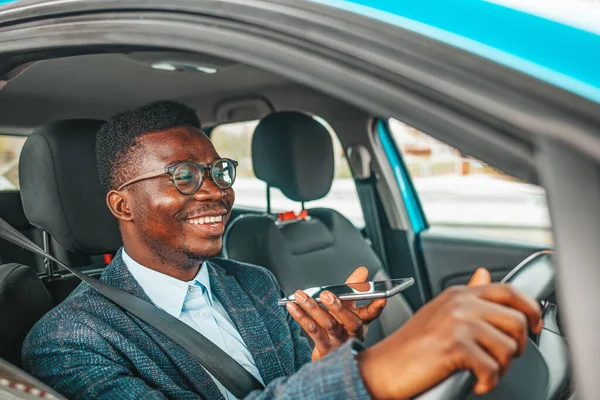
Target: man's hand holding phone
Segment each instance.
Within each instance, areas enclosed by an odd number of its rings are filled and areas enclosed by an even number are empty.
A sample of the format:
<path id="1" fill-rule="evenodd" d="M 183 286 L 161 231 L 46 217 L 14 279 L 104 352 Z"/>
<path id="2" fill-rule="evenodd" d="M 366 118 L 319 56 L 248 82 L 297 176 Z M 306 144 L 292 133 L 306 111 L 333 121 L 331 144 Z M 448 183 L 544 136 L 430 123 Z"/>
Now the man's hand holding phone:
<path id="1" fill-rule="evenodd" d="M 323 308 L 312 298 L 299 289 L 295 294 L 297 303 L 290 302 L 285 307 L 291 315 L 308 334 L 315 344 L 312 356 L 313 361 L 318 360 L 339 347 L 350 338 L 356 338 L 363 341 L 366 335 L 369 323 L 379 317 L 387 302 L 385 298 L 376 299 L 364 306 L 356 307 L 355 301 L 342 301 L 330 291 L 324 291 L 319 297 L 322 303 L 327 309 Z M 365 267 L 359 267 L 349 276 L 345 283 L 361 283 L 367 281 L 368 271 Z"/>

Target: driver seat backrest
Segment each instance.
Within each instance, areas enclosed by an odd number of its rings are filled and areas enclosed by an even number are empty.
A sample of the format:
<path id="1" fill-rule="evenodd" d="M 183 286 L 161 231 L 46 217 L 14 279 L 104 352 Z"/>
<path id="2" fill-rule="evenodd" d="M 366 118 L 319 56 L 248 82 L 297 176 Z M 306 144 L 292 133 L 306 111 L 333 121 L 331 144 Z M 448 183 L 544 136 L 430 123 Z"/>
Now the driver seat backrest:
<path id="1" fill-rule="evenodd" d="M 0 264 L 0 357 L 16 366 L 21 366 L 21 348 L 26 335 L 36 322 L 54 306 L 52 298 L 33 267 L 16 263 Z"/>
<path id="2" fill-rule="evenodd" d="M 92 120 L 70 120 L 52 123 L 36 129 L 28 138 L 21 152 L 19 171 L 21 194 L 25 215 L 32 225 L 48 232 L 54 239 L 68 250 L 88 255 L 96 255 L 114 252 L 120 247 L 121 240 L 117 224 L 104 203 L 105 194 L 100 184 L 97 172 L 95 150 L 96 132 L 103 122 Z M 16 365 L 21 363 L 21 347 L 26 335 L 37 320 L 54 306 L 52 298 L 33 268 L 25 265 L 12 263 L 0 266 L 0 357 Z M 79 279 L 72 275 L 56 281 L 73 286 L 79 283 Z"/>
<path id="3" fill-rule="evenodd" d="M 22 150 L 19 170 L 21 185 L 21 195 L 25 215 L 31 224 L 44 230 L 68 251 L 89 255 L 99 255 L 115 252 L 122 245 L 117 223 L 105 203 L 106 192 L 102 188 L 98 175 L 96 157 L 96 133 L 104 121 L 96 120 L 78 119 L 57 121 L 38 128 L 27 140 Z"/>
<path id="4" fill-rule="evenodd" d="M 383 265 L 370 245 L 351 222 L 335 210 L 324 208 L 308 209 L 308 218 L 282 222 L 274 215 L 242 214 L 228 225 L 224 240 L 224 256 L 237 260 L 266 267 L 274 274 L 285 293 L 290 294 L 299 289 L 330 284 L 341 284 L 359 266 L 368 267 L 370 280 L 386 279 L 386 274 Z M 255 175 L 272 187 L 278 188 L 290 199 L 300 202 L 307 202 L 322 198 L 329 192 L 334 176 L 334 163 L 333 146 L 330 134 L 323 125 L 310 116 L 299 112 L 278 112 L 265 117 L 256 128 L 251 145 Z M 382 318 L 370 326 L 367 344 L 372 344 L 399 328 L 413 312 L 400 294 L 390 300 Z"/>

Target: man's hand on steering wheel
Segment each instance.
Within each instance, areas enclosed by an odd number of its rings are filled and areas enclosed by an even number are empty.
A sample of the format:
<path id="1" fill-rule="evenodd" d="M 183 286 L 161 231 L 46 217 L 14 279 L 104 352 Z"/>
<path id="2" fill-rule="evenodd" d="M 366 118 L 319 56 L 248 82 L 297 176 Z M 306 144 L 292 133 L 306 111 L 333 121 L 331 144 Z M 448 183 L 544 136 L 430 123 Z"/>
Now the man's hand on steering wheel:
<path id="1" fill-rule="evenodd" d="M 478 269 L 467 286 L 451 287 L 422 307 L 404 326 L 377 344 L 358 354 L 359 368 L 366 387 L 375 399 L 398 399 L 411 398 L 432 387 L 457 370 L 471 370 L 477 378 L 473 393 L 482 394 L 493 389 L 509 366 L 513 357 L 523 354 L 528 338 L 528 329 L 538 334 L 542 328 L 539 304 L 513 286 L 505 284 L 492 284 L 489 272 L 484 269 Z"/>
<path id="2" fill-rule="evenodd" d="M 286 307 L 292 316 L 314 341 L 315 345 L 312 356 L 313 361 L 318 360 L 339 347 L 350 338 L 356 338 L 363 341 L 367 334 L 368 324 L 379 316 L 386 304 L 386 299 L 377 299 L 364 306 L 356 307 L 355 301 L 342 301 L 331 292 L 325 291 L 320 295 L 320 299 L 327 310 L 320 306 L 317 302 L 299 289 L 295 294 L 298 304 L 288 303 Z M 359 267 L 349 276 L 345 283 L 359 283 L 367 281 L 368 271 L 365 267 Z"/>

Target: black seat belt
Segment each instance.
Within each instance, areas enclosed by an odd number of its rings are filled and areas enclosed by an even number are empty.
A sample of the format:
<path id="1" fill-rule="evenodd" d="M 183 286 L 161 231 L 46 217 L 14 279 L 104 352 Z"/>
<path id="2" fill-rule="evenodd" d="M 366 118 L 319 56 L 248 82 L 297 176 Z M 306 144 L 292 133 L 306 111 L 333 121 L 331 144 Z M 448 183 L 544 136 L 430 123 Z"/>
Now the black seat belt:
<path id="1" fill-rule="evenodd" d="M 237 398 L 245 398 L 251 391 L 264 389 L 263 385 L 249 372 L 228 354 L 204 336 L 178 319 L 163 311 L 152 304 L 133 295 L 80 272 L 67 266 L 46 252 L 6 222 L 0 217 L 0 237 L 25 249 L 45 257 L 63 267 L 123 309 L 139 318 L 161 332 L 188 352 L 201 363 L 203 367 Z"/>
<path id="2" fill-rule="evenodd" d="M 355 180 L 358 194 L 364 214 L 366 224 L 365 228 L 366 234 L 375 252 L 379 257 L 383 265 L 389 272 L 381 224 L 377 207 L 377 196 L 375 191 L 377 182 L 377 177 L 373 172 L 371 166 L 372 155 L 362 143 L 348 147 L 347 152 L 347 158 Z"/>
<path id="3" fill-rule="evenodd" d="M 383 265 L 387 267 L 387 258 L 385 252 L 385 246 L 383 240 L 383 236 L 380 217 L 377 207 L 376 195 L 375 191 L 376 179 L 372 173 L 371 177 L 364 179 L 357 179 L 356 184 L 357 190 L 365 215 L 366 224 L 365 228 L 367 236 L 370 240 L 374 250 L 379 257 Z"/>

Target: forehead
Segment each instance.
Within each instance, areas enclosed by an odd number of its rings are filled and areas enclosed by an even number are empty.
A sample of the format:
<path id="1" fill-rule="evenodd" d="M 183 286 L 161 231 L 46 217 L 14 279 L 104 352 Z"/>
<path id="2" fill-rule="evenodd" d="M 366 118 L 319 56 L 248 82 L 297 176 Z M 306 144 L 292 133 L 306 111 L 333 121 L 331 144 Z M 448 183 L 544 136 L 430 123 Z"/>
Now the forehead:
<path id="1" fill-rule="evenodd" d="M 179 127 L 170 130 L 152 133 L 143 136 L 136 142 L 140 145 L 141 155 L 140 160 L 142 165 L 154 168 L 160 168 L 172 162 L 188 160 L 198 162 L 204 164 L 210 163 L 218 158 L 218 154 L 208 137 L 199 129 L 192 127 Z"/>

